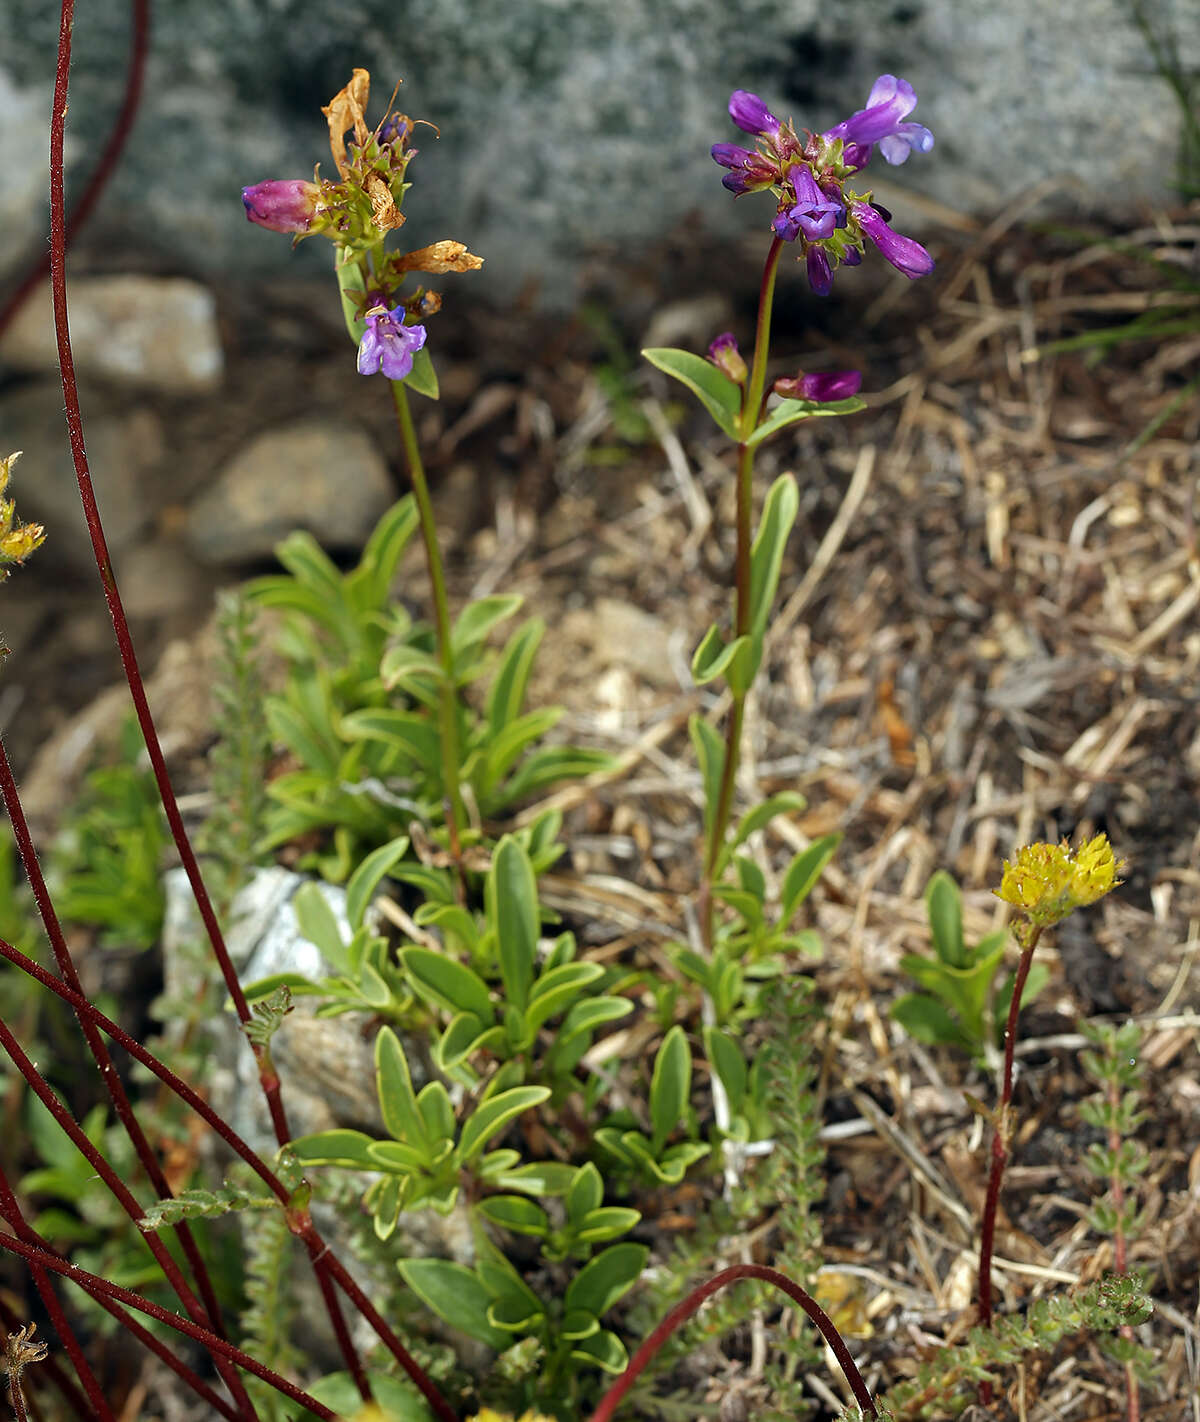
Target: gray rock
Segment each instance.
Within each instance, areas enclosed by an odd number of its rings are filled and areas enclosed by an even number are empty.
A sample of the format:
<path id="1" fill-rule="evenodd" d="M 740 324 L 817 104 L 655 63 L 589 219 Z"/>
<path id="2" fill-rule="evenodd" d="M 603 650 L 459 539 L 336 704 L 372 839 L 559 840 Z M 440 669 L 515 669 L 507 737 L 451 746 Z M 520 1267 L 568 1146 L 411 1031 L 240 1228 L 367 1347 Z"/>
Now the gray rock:
<path id="1" fill-rule="evenodd" d="M 372 440 L 358 427 L 334 420 L 310 420 L 265 432 L 238 454 L 187 512 L 186 539 L 200 561 L 219 566 L 233 566 L 270 557 L 276 543 L 295 528 L 306 528 L 328 549 L 358 549 L 396 496 L 384 460 Z"/>
<path id="2" fill-rule="evenodd" d="M 224 367 L 213 296 L 206 287 L 186 279 L 124 275 L 80 278 L 69 281 L 68 304 L 73 356 L 78 374 L 142 388 L 174 393 L 206 392 L 218 385 Z M 48 283 L 26 300 L 0 341 L 0 362 L 23 371 L 58 371 L 58 357 Z"/>
<path id="3" fill-rule="evenodd" d="M 123 604 L 127 615 L 132 618 L 158 618 L 182 613 L 207 606 L 213 575 L 196 564 L 175 539 L 159 538 L 154 540 L 134 543 L 116 561 L 115 570 Z"/>
<path id="4" fill-rule="evenodd" d="M 31 88 L 19 88 L 7 70 L 0 68 L 0 210 L 5 214 L 0 229 L 0 272 L 8 270 L 21 259 L 30 258 L 39 236 L 45 237 L 48 219 L 48 163 L 47 124 L 51 101 L 51 86 L 47 83 Z"/>
<path id="5" fill-rule="evenodd" d="M 888 172 L 888 203 L 906 227 L 920 214 L 893 194 L 910 188 L 976 214 L 989 214 L 1044 176 L 1064 178 L 1041 210 L 1070 208 L 1076 200 L 1069 175 L 1087 187 L 1092 205 L 1113 216 L 1166 196 L 1180 119 L 1122 0 L 1014 0 L 1001 7 L 988 0 L 847 0 L 833 7 L 810 0 L 590 0 L 517 0 L 508 6 L 460 0 L 284 0 L 262 6 L 216 0 L 202 7 L 162 5 L 155 14 L 150 86 L 123 168 L 96 217 L 116 234 L 144 235 L 201 271 L 328 271 L 329 251 L 319 238 L 290 255 L 282 238 L 248 226 L 238 200 L 239 185 L 273 177 L 308 177 L 317 161 L 330 168 L 319 105 L 327 102 L 357 63 L 372 69 L 379 106 L 401 78 L 400 107 L 440 125 L 441 138 L 424 129 L 408 202 L 413 247 L 447 236 L 463 240 L 489 261 L 482 273 L 440 285 L 503 298 L 532 278 L 551 299 L 566 300 L 583 261 L 601 246 L 627 269 L 647 242 L 692 227 L 719 233 L 766 229 L 763 201 L 731 202 L 707 153 L 712 142 L 736 139 L 724 108 L 733 87 L 751 88 L 800 124 L 824 129 L 859 107 L 880 72 L 903 74 L 922 97 L 917 116 L 939 137 L 935 153 Z M 69 128 L 91 164 L 118 106 L 128 37 L 123 6 L 96 6 L 77 17 Z M 41 0 L 10 0 L 0 11 L 0 55 L 23 85 L 46 84 L 54 59 L 54 17 Z M 1177 29 L 1183 68 L 1200 65 L 1200 8 L 1191 0 L 1158 0 L 1151 13 Z"/>
<path id="6" fill-rule="evenodd" d="M 48 538 L 36 555 L 40 566 L 61 566 L 76 572 L 94 570 L 91 544 L 81 506 L 63 411 L 62 391 L 56 381 L 23 385 L 0 401 L 0 443 L 7 449 L 23 449 L 23 457 L 12 477 L 19 516 L 45 524 Z M 162 425 L 157 416 L 147 409 L 118 410 L 105 408 L 103 402 L 88 401 L 85 436 L 89 467 L 110 551 L 117 555 L 137 538 L 147 523 L 146 483 L 164 455 L 165 444 Z"/>

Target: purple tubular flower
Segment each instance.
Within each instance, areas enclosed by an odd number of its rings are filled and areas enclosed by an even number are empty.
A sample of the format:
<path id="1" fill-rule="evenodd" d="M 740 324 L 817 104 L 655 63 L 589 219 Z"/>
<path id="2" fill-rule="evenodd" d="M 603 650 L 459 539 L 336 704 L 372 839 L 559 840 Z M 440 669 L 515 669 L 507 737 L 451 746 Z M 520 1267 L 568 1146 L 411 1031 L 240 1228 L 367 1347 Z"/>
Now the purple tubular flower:
<path id="1" fill-rule="evenodd" d="M 778 134 L 781 128 L 780 122 L 769 110 L 762 99 L 751 93 L 740 89 L 734 91 L 729 101 L 728 110 L 734 124 L 749 134 L 767 137 L 773 137 Z"/>
<path id="2" fill-rule="evenodd" d="M 832 290 L 833 273 L 827 254 L 823 248 L 811 245 L 806 252 L 806 267 L 809 280 L 815 295 L 828 296 Z"/>
<path id="3" fill-rule="evenodd" d="M 934 262 L 929 253 L 916 241 L 895 232 L 877 210 L 867 202 L 855 202 L 850 210 L 861 228 L 889 262 L 911 280 L 933 271 Z"/>
<path id="4" fill-rule="evenodd" d="M 730 144 L 717 144 L 712 146 L 711 155 L 717 163 L 731 170 L 722 180 L 724 186 L 736 196 L 768 187 L 777 181 L 779 176 L 777 167 L 761 154 Z"/>
<path id="5" fill-rule="evenodd" d="M 818 403 L 826 403 L 841 400 L 857 394 L 862 382 L 861 372 L 849 370 L 803 375 L 793 378 L 780 378 L 774 382 L 774 392 L 786 398 L 806 400 Z"/>
<path id="6" fill-rule="evenodd" d="M 740 354 L 736 339 L 731 332 L 726 332 L 714 339 L 709 348 L 708 358 L 720 371 L 737 384 L 743 384 L 747 378 L 748 372 L 744 359 Z"/>
<path id="7" fill-rule="evenodd" d="M 242 200 L 249 220 L 270 230 L 286 233 L 305 233 L 309 231 L 318 206 L 320 187 L 314 182 L 303 180 L 269 180 L 242 188 Z"/>
<path id="8" fill-rule="evenodd" d="M 424 326 L 404 326 L 404 308 L 399 306 L 388 312 L 384 306 L 377 306 L 367 312 L 365 329 L 360 342 L 357 359 L 357 369 L 360 374 L 371 375 L 382 371 L 386 378 L 393 380 L 403 380 L 411 373 L 415 354 L 424 346 L 427 334 Z"/>
<path id="9" fill-rule="evenodd" d="M 772 225 L 778 236 L 790 241 L 802 234 L 808 241 L 817 241 L 831 237 L 835 229 L 846 225 L 846 212 L 843 204 L 828 197 L 818 185 L 809 168 L 803 165 L 793 165 L 788 172 L 796 200 L 794 206 L 779 213 Z"/>
<path id="10" fill-rule="evenodd" d="M 902 122 L 917 104 L 917 97 L 911 84 L 886 73 L 877 79 L 869 95 L 866 107 L 827 131 L 824 136 L 829 139 L 841 138 L 849 148 L 878 143 L 884 159 L 894 166 L 904 162 L 911 151 L 928 152 L 934 145 L 933 134 L 921 124 Z M 861 167 L 857 152 L 853 152 L 847 166 Z"/>

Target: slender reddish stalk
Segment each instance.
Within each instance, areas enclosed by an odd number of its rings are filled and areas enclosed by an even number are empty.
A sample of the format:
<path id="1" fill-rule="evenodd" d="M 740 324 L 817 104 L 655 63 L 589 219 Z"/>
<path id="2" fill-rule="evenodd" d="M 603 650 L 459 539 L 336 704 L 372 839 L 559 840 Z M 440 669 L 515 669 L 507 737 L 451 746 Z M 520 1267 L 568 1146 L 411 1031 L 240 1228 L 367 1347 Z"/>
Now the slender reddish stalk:
<path id="1" fill-rule="evenodd" d="M 155 1232 L 138 1224 L 143 1214 L 142 1208 L 116 1172 L 92 1143 L 50 1087 L 43 1075 L 24 1052 L 6 1023 L 0 1017 L 0 1044 L 32 1090 L 75 1146 L 88 1161 L 122 1208 L 139 1229 L 160 1268 L 191 1318 L 198 1324 L 207 1324 L 208 1316 L 201 1302 L 188 1284 L 179 1267 Z M 240 1408 L 240 1416 L 253 1419 L 258 1415 L 235 1369 L 222 1356 L 216 1355 L 215 1363 Z"/>
<path id="2" fill-rule="evenodd" d="M 123 1328 L 150 1349 L 217 1413 L 231 1422 L 239 1422 L 240 1414 L 164 1344 L 115 1301 L 103 1295 L 92 1294 L 98 1304 L 113 1316 Z M 0 1211 L 20 1238 L 51 1253 L 58 1254 L 26 1221 L 2 1166 L 0 1166 Z M 53 1324 L 74 1362 L 78 1343 L 65 1317 L 61 1317 L 61 1306 L 51 1290 L 47 1302 Z M 93 1390 L 89 1388 L 89 1399 L 79 1398 L 76 1413 L 86 1422 L 98 1417 L 112 1416 L 98 1386 Z M 44 1266 L 32 1265 L 35 1277 L 48 1278 Z M 88 1367 L 79 1349 L 79 1355 L 84 1367 Z M 60 1375 L 58 1381 L 60 1388 L 65 1381 Z M 89 1400 L 92 1410 L 87 1411 Z"/>
<path id="3" fill-rule="evenodd" d="M 66 1351 L 92 1410 L 91 1416 L 105 1422 L 115 1422 L 93 1371 L 50 1283 L 47 1270 L 41 1264 L 33 1267 L 34 1281 L 55 1331 Z M 32 1243 L 41 1243 L 25 1219 L 2 1166 L 0 1166 L 0 1212 L 22 1239 Z M 87 1421 L 90 1415 L 84 1411 L 81 1415 Z"/>
<path id="4" fill-rule="evenodd" d="M 145 1047 L 83 997 L 66 986 L 24 954 L 0 939 L 0 955 L 27 973 L 91 1021 L 174 1092 L 211 1127 L 238 1156 L 244 1160 L 286 1208 L 292 1199 L 285 1185 L 239 1135 L 198 1094 Z M 450 1406 L 325 1243 L 306 1212 L 289 1210 L 289 1225 L 306 1246 L 314 1268 L 326 1272 L 356 1307 L 444 1422 L 458 1422 Z"/>
<path id="5" fill-rule="evenodd" d="M 321 1419 L 337 1422 L 337 1414 L 303 1390 L 229 1342 L 203 1327 L 97 1275 L 89 1273 L 43 1249 L 0 1231 L 0 1246 L 75 1282 L 94 1295 L 102 1294 L 158 1321 L 199 1343 L 229 1366 L 235 1365 L 253 1374 Z"/>
<path id="6" fill-rule="evenodd" d="M 978 1313 L 980 1326 L 990 1329 L 992 1317 L 991 1286 L 991 1267 L 994 1250 L 996 1221 L 1003 1176 L 1009 1158 L 1014 1126 L 1011 1103 L 1013 1091 L 1015 1042 L 1021 999 L 1036 947 L 1042 931 L 1040 925 L 1027 929 L 1016 974 L 1005 1027 L 1004 1056 L 1000 1099 L 996 1114 L 991 1145 L 991 1165 L 980 1230 L 980 1260 L 978 1274 Z M 991 1403 L 993 1390 L 990 1381 L 980 1383 L 979 1397 L 983 1406 Z"/>
<path id="7" fill-rule="evenodd" d="M 251 1014 L 226 945 L 176 799 L 149 707 L 135 649 L 113 570 L 88 466 L 68 324 L 66 293 L 63 147 L 67 106 L 74 0 L 62 0 L 59 44 L 50 135 L 50 273 L 57 344 L 68 431 L 78 486 L 100 579 L 133 703 L 169 826 L 207 934 L 240 1021 L 247 1024 Z M 275 1072 L 262 1066 L 262 1048 L 253 1045 L 277 1141 L 284 1145 L 290 1136 Z"/>
<path id="8" fill-rule="evenodd" d="M 108 140 L 83 193 L 66 221 L 66 242 L 69 247 L 86 221 L 117 165 L 118 160 L 131 132 L 142 93 L 148 47 L 150 0 L 132 0 L 131 10 L 132 26 L 126 85 L 121 107 Z M 32 265 L 0 309 L 0 333 L 8 326 L 22 305 L 45 278 L 50 269 L 50 255 L 46 253 Z"/>
<path id="9" fill-rule="evenodd" d="M 50 134 L 50 270 L 56 335 L 70 444 L 81 499 L 98 570 L 127 681 L 166 817 L 199 912 L 235 1010 L 243 1026 L 251 1020 L 251 1013 L 223 937 L 217 917 L 179 809 L 149 706 L 131 635 L 114 574 L 88 467 L 68 325 L 65 266 L 66 242 L 63 151 L 69 79 L 74 0 L 61 0 L 61 18 Z M 283 1104 L 278 1077 L 268 1055 L 258 1043 L 251 1043 L 277 1143 L 285 1146 L 291 1134 Z M 360 1390 L 366 1388 L 366 1376 L 331 1292 L 323 1289 L 335 1335 Z M 434 1387 L 403 1349 L 406 1365 L 422 1377 L 425 1387 Z M 309 1254 L 318 1269 L 324 1246 Z"/>
<path id="10" fill-rule="evenodd" d="M 0 791 L 8 814 L 22 863 L 63 980 L 82 997 L 82 986 L 46 884 L 3 742 L 0 740 Z M 160 1199 L 173 1195 L 156 1153 L 144 1133 L 102 1037 L 88 1017 L 77 1009 L 76 1014 L 82 1033 L 96 1063 L 115 1112 L 125 1130 L 152 1185 Z M 181 1220 L 175 1230 L 208 1316 L 209 1325 L 219 1334 L 225 1334 L 219 1304 L 202 1256 L 189 1225 Z"/>
<path id="11" fill-rule="evenodd" d="M 787 1294 L 807 1315 L 828 1343 L 844 1373 L 862 1414 L 877 1418 L 878 1414 L 868 1389 L 845 1343 L 833 1322 L 808 1293 L 779 1271 L 764 1265 L 742 1264 L 724 1269 L 696 1288 L 665 1317 L 638 1349 L 622 1374 L 611 1386 L 592 1415 L 591 1422 L 609 1422 L 618 1405 L 670 1335 L 700 1308 L 707 1299 L 727 1285 L 743 1278 L 757 1278 L 772 1284 Z"/>

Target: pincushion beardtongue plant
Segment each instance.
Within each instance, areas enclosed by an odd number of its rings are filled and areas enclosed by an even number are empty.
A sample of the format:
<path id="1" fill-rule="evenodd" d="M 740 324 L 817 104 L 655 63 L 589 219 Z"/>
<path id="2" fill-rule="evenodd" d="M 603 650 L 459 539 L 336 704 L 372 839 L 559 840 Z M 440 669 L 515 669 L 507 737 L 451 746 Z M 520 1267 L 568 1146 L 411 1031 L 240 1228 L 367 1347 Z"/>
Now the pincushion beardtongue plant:
<path id="1" fill-rule="evenodd" d="M 272 230 L 293 234 L 296 241 L 316 234 L 329 238 L 335 246 L 335 268 L 348 332 L 358 348 L 357 369 L 361 375 L 382 374 L 388 379 L 418 511 L 434 606 L 439 671 L 438 718 L 447 829 L 455 858 L 461 853 L 460 838 L 467 821 L 459 777 L 460 756 L 456 678 L 443 564 L 428 486 L 408 404 L 406 385 L 430 398 L 438 398 L 437 378 L 425 347 L 428 334 L 423 321 L 441 308 L 440 296 L 421 287 L 400 295 L 408 273 L 460 273 L 478 269 L 483 263 L 460 242 L 444 240 L 408 253 L 387 253 L 385 239 L 407 221 L 400 208 L 408 188 L 407 169 L 418 150 L 411 145 L 414 121 L 390 110 L 373 130 L 364 117 L 370 90 L 370 72 L 360 68 L 324 109 L 338 180 L 269 180 L 243 188 L 242 199 L 249 220 Z"/>

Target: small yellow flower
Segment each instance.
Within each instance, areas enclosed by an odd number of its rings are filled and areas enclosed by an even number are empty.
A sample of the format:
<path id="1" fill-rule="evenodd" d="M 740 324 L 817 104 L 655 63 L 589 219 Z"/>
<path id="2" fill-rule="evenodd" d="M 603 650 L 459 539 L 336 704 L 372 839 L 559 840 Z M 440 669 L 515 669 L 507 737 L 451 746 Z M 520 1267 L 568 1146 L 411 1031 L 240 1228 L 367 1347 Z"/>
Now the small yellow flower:
<path id="1" fill-rule="evenodd" d="M 1005 861 L 1001 884 L 996 893 L 1002 900 L 1022 910 L 1033 927 L 1045 927 L 1061 921 L 1077 908 L 1091 904 L 1109 892 L 1120 882 L 1117 877 L 1124 864 L 1117 861 L 1105 835 L 1099 834 L 1072 853 L 1066 840 L 1058 844 L 1040 842 L 1020 848 L 1013 862 Z"/>
<path id="2" fill-rule="evenodd" d="M 7 565 L 22 562 L 46 539 L 43 525 L 33 523 L 23 524 L 16 521 L 15 502 L 10 498 L 0 498 L 0 582 L 8 576 Z M 4 493 L 7 488 L 12 469 L 22 453 L 18 451 L 5 458 L 0 458 L 0 497 Z"/>
<path id="3" fill-rule="evenodd" d="M 528 1410 L 518 1419 L 513 1419 L 511 1414 L 501 1414 L 490 1408 L 486 1408 L 465 1422 L 553 1422 L 553 1419 L 547 1417 L 542 1414 Z"/>

